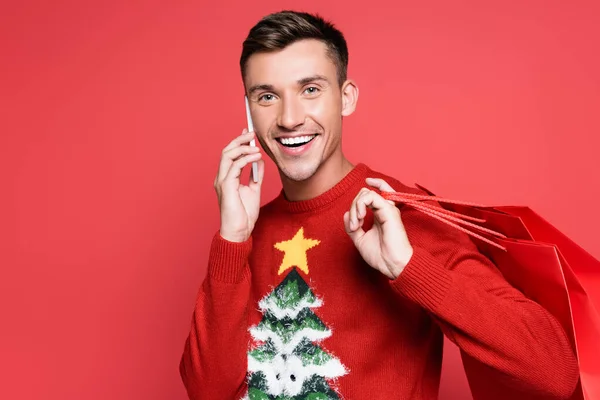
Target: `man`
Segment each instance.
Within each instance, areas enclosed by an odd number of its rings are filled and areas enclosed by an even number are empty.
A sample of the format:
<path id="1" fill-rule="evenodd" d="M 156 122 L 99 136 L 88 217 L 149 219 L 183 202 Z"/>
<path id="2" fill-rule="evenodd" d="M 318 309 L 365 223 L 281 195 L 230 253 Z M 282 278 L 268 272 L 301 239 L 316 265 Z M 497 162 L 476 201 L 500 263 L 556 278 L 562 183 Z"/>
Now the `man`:
<path id="1" fill-rule="evenodd" d="M 180 366 L 181 375 L 190 399 L 437 399 L 444 334 L 461 348 L 464 356 L 477 363 L 498 382 L 542 398 L 569 398 L 579 380 L 576 358 L 560 325 L 548 312 L 508 285 L 489 260 L 480 254 L 471 240 L 462 233 L 410 208 L 400 208 L 380 197 L 380 191 L 418 192 L 390 177 L 346 160 L 341 148 L 342 118 L 351 115 L 357 106 L 358 85 L 347 77 L 348 51 L 344 37 L 335 27 L 317 16 L 290 11 L 269 15 L 252 28 L 244 43 L 240 63 L 245 90 L 249 99 L 256 133 L 244 132 L 224 148 L 214 184 L 220 205 L 221 225 L 211 244 L 207 276 L 202 284 Z M 259 206 L 264 167 L 260 150 L 248 144 L 254 136 L 279 169 L 283 190 L 279 196 L 263 207 Z M 242 183 L 242 170 L 252 162 L 259 163 L 258 182 Z"/>

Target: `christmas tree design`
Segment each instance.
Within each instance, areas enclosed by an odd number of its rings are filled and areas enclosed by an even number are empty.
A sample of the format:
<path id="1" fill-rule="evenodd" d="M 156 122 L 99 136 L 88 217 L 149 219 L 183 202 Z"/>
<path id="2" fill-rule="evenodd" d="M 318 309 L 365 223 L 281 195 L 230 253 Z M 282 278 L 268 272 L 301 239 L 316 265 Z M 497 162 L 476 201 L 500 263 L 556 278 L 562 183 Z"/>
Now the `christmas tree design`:
<path id="1" fill-rule="evenodd" d="M 340 398 L 330 385 L 330 381 L 346 374 L 346 369 L 339 360 L 325 351 L 316 343 L 331 336 L 331 332 L 312 310 L 322 305 L 322 301 L 317 298 L 294 267 L 279 285 L 259 302 L 259 307 L 264 316 L 257 326 L 251 328 L 250 332 L 254 340 L 260 344 L 248 353 L 248 370 L 249 374 L 247 399 L 252 400 L 331 400 Z"/>

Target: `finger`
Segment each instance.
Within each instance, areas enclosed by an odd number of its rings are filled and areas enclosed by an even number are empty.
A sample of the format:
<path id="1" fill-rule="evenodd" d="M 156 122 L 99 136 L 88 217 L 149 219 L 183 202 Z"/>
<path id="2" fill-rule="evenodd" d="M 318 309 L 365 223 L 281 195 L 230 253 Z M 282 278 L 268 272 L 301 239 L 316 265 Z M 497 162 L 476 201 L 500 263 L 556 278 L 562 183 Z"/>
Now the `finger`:
<path id="1" fill-rule="evenodd" d="M 373 210 L 375 216 L 380 223 L 383 223 L 392 219 L 397 215 L 397 209 L 394 204 L 386 200 L 374 191 L 370 191 L 359 199 L 359 203 L 364 203 L 364 206 L 369 208 Z"/>
<path id="2" fill-rule="evenodd" d="M 367 189 L 366 189 L 357 201 L 356 206 L 357 218 L 362 220 L 366 217 L 367 209 L 365 198 L 371 191 Z"/>
<path id="3" fill-rule="evenodd" d="M 231 164 L 232 163 L 242 156 L 249 154 L 254 154 L 260 152 L 260 150 L 258 147 L 246 145 L 240 145 L 242 146 L 235 147 L 222 154 L 222 161 L 223 167 L 227 167 L 224 172 L 228 171 Z"/>
<path id="4" fill-rule="evenodd" d="M 357 206 L 359 199 L 369 190 L 363 187 L 355 197 L 349 209 L 349 216 L 350 226 L 352 230 L 356 229 L 359 225 L 358 209 Z"/>
<path id="5" fill-rule="evenodd" d="M 232 163 L 230 168 L 222 184 L 224 185 L 228 182 L 237 182 L 239 185 L 239 181 L 241 174 L 242 169 L 247 165 L 252 162 L 257 161 L 262 157 L 262 153 L 257 153 L 253 154 L 250 154 L 242 156 Z"/>
<path id="6" fill-rule="evenodd" d="M 364 230 L 360 227 L 353 229 L 350 225 L 350 213 L 348 210 L 344 215 L 343 217 L 345 229 L 346 232 L 354 243 L 357 244 L 365 234 Z"/>
<path id="7" fill-rule="evenodd" d="M 225 156 L 227 152 L 243 144 L 244 138 L 248 136 L 248 142 L 249 142 L 253 133 L 244 128 L 240 136 L 236 137 L 231 141 L 222 149 L 216 176 L 214 182 L 215 188 L 223 180 L 229 170 L 231 164 L 229 159 Z"/>
<path id="8" fill-rule="evenodd" d="M 255 153 L 260 151 L 259 147 L 247 145 L 242 145 L 233 148 L 223 153 L 223 156 L 231 160 L 235 160 L 236 159 L 240 156 L 244 154 L 250 154 Z"/>
<path id="9" fill-rule="evenodd" d="M 369 203 L 370 191 L 366 188 L 357 198 L 356 202 L 353 208 L 355 210 L 356 220 L 352 221 L 355 228 L 362 227 L 366 213 L 367 203 Z"/>
<path id="10" fill-rule="evenodd" d="M 259 153 L 260 151 L 258 147 L 246 145 L 240 145 L 230 149 L 226 151 L 223 151 L 219 167 L 217 182 L 221 182 L 225 177 L 229 170 L 231 166 L 231 164 L 243 155 Z"/>
<path id="11" fill-rule="evenodd" d="M 367 208 L 366 204 L 368 200 L 369 194 L 371 191 L 365 188 L 357 199 L 355 206 L 356 213 L 356 217 L 357 221 L 356 222 L 359 227 L 362 227 L 365 218 L 367 213 Z"/>
<path id="12" fill-rule="evenodd" d="M 223 153 L 226 152 L 231 149 L 239 146 L 246 143 L 249 143 L 251 139 L 253 139 L 255 135 L 255 132 L 248 132 L 247 129 L 244 129 L 241 135 L 235 138 L 223 149 Z"/>

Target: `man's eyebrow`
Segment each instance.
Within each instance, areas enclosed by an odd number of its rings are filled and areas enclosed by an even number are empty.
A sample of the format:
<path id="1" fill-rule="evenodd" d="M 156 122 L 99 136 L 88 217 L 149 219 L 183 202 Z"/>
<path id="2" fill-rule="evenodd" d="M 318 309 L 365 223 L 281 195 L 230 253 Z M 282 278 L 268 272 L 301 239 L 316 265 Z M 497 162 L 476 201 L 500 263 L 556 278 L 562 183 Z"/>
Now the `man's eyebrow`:
<path id="1" fill-rule="evenodd" d="M 315 75 L 303 78 L 298 80 L 297 83 L 300 85 L 305 85 L 312 82 L 319 81 L 324 81 L 328 83 L 328 79 L 325 76 L 316 74 L 318 75 Z"/>
<path id="2" fill-rule="evenodd" d="M 249 94 L 251 94 L 255 92 L 260 90 L 269 91 L 274 91 L 274 87 L 272 85 L 266 84 L 258 84 L 260 85 L 255 85 L 250 87 L 248 91 Z"/>

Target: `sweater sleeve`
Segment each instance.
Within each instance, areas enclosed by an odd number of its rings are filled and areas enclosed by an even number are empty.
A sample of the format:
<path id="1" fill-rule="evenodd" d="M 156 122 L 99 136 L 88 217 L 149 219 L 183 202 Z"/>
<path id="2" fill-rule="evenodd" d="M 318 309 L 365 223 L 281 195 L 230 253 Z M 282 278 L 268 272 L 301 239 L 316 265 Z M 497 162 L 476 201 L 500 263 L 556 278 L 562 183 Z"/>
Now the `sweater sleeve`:
<path id="1" fill-rule="evenodd" d="M 190 329 L 179 365 L 180 375 L 190 400 L 199 400 L 224 398 L 231 399 L 240 399 L 246 391 L 247 349 L 248 338 L 247 323 L 251 281 L 248 261 L 252 246 L 252 239 L 242 243 L 234 243 L 225 240 L 217 233 L 213 239 L 209 255 L 208 271 L 198 294 Z"/>
<path id="2" fill-rule="evenodd" d="M 418 304 L 431 314 L 447 337 L 460 348 L 463 353 L 480 363 L 501 383 L 515 389 L 536 395 L 565 399 L 570 397 L 578 382 L 579 377 L 577 361 L 568 339 L 560 323 L 544 308 L 526 297 L 506 281 L 492 262 L 477 250 L 476 246 L 466 234 L 410 208 L 405 208 L 401 215 L 414 251 L 413 256 L 402 273 L 390 283 L 397 292 Z"/>

